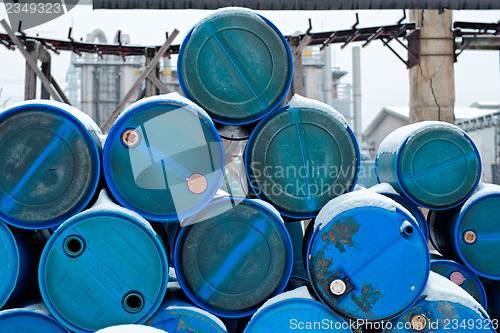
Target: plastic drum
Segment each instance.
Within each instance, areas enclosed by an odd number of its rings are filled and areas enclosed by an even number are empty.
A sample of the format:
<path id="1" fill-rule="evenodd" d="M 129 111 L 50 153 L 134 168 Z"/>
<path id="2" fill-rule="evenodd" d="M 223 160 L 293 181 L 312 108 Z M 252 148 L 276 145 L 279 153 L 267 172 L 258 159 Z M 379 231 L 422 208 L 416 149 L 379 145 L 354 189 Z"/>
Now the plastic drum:
<path id="1" fill-rule="evenodd" d="M 68 333 L 70 332 L 66 329 L 50 315 L 42 303 L 36 305 L 35 310 L 33 305 L 28 308 L 13 309 L 0 311 L 0 332 L 8 332 L 37 333 L 41 332 L 60 333 Z"/>

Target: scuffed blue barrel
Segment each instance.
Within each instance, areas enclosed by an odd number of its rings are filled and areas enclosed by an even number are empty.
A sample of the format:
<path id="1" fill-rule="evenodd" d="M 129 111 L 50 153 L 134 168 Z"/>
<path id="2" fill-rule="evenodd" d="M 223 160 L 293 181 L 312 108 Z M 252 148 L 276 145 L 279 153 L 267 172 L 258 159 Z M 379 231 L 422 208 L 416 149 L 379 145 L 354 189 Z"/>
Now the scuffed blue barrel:
<path id="1" fill-rule="evenodd" d="M 360 159 L 359 148 L 352 131 L 342 115 L 326 104 L 295 95 L 287 107 L 274 112 L 262 120 L 253 132 L 246 147 L 244 159 L 248 180 L 252 190 L 260 198 L 274 205 L 283 215 L 298 219 L 314 217 L 329 200 L 351 190 L 355 185 Z"/>
<path id="2" fill-rule="evenodd" d="M 211 200 L 221 184 L 224 172 L 225 156 L 221 139 L 208 115 L 202 109 L 178 94 L 174 93 L 144 99 L 131 105 L 117 120 L 108 134 L 103 153 L 103 168 L 106 182 L 113 197 L 123 206 L 139 213 L 145 218 L 155 221 L 176 221 L 192 215 L 201 210 Z"/>
<path id="3" fill-rule="evenodd" d="M 347 318 L 374 321 L 391 318 L 403 312 L 413 305 L 420 295 L 426 284 L 429 272 L 429 253 L 426 240 L 411 214 L 396 202 L 384 196 L 368 190 L 358 190 L 333 199 L 322 209 L 315 220 L 314 231 L 308 246 L 307 267 L 312 286 L 318 297 L 333 310 Z"/>
<path id="4" fill-rule="evenodd" d="M 385 323 L 385 333 L 396 332 L 408 332 L 441 333 L 458 332 L 462 333 L 483 332 L 496 332 L 495 329 L 498 325 L 491 321 L 484 309 L 467 293 L 461 288 L 454 283 L 443 277 L 431 271 L 427 286 L 422 294 L 422 298 L 406 312 L 399 317 L 389 322 Z"/>
<path id="5" fill-rule="evenodd" d="M 11 307 L 37 296 L 38 292 L 38 285 L 36 277 L 39 259 L 46 241 L 50 235 L 45 231 L 25 230 L 10 226 L 0 221 L 0 309 L 4 307 Z"/>
<path id="6" fill-rule="evenodd" d="M 300 332 L 335 332 L 352 333 L 350 324 L 341 317 L 326 306 L 313 298 L 308 291 L 307 287 L 301 287 L 296 289 L 276 296 L 267 301 L 254 315 L 243 332 L 246 333 L 253 333 L 270 332 L 277 333 Z"/>
<path id="7" fill-rule="evenodd" d="M 431 211 L 428 218 L 431 240 L 436 249 L 446 257 L 461 262 L 475 273 L 483 277 L 493 279 L 500 279 L 500 225 L 495 222 L 500 213 L 500 186 L 492 184 L 481 183 L 475 192 L 462 206 L 451 210 L 441 211 Z"/>
<path id="8" fill-rule="evenodd" d="M 232 197 L 224 197 L 215 200 L 198 214 L 185 221 L 175 243 L 174 258 L 177 277 L 182 288 L 194 304 L 216 315 L 223 317 L 243 317 L 251 314 L 269 298 L 282 291 L 286 285 L 292 269 L 293 257 L 291 241 L 283 222 L 277 211 L 268 204 L 261 201 Z"/>
<path id="9" fill-rule="evenodd" d="M 228 332 L 223 322 L 218 318 L 212 314 L 191 304 L 177 282 L 170 282 L 168 285 L 167 294 L 160 308 L 145 324 L 163 330 L 170 333 L 198 332 L 209 333 L 226 333 Z"/>
<path id="10" fill-rule="evenodd" d="M 280 32 L 270 21 L 248 9 L 234 8 L 218 10 L 200 22 L 190 31 L 181 46 L 177 64 L 179 81 L 184 95 L 204 108 L 215 121 L 227 124 L 245 124 L 260 119 L 279 105 L 287 93 L 291 83 L 293 68 L 293 62 L 288 44 Z"/>
<path id="11" fill-rule="evenodd" d="M 165 333 L 165 331 L 151 327 L 142 325 L 137 325 L 131 324 L 133 325 L 121 325 L 111 326 L 100 330 L 95 333 Z"/>
<path id="12" fill-rule="evenodd" d="M 400 204 L 412 214 L 421 230 L 427 241 L 429 238 L 429 233 L 427 221 L 421 210 L 413 202 L 409 200 L 405 197 L 397 193 L 391 185 L 387 183 L 382 183 L 371 187 L 370 190 L 388 197 L 393 200 Z"/>
<path id="13" fill-rule="evenodd" d="M 0 311 L 0 332 L 10 333 L 8 332 L 17 333 L 38 333 L 42 332 L 53 333 L 69 333 L 69 331 L 52 317 L 43 303 L 37 303 L 26 307 Z"/>
<path id="14" fill-rule="evenodd" d="M 439 259 L 435 260 L 431 260 L 430 270 L 437 273 L 455 283 L 469 293 L 485 309 L 487 309 L 487 297 L 483 285 L 477 276 L 468 268 L 458 263 L 451 260 Z"/>
<path id="15" fill-rule="evenodd" d="M 481 175 L 481 162 L 478 150 L 468 135 L 456 126 L 444 122 L 426 121 L 401 127 L 387 136 L 380 145 L 377 156 L 376 162 L 379 181 L 388 183 L 401 194 L 406 196 L 419 206 L 431 209 L 447 209 L 461 204 L 472 194 L 478 183 Z"/>
<path id="16" fill-rule="evenodd" d="M 67 218 L 77 213 L 87 206 L 96 191 L 100 174 L 100 129 L 86 114 L 65 104 L 39 100 L 20 103 L 0 111 L 0 218 L 11 225 L 28 229 L 43 229 L 59 225 Z"/>
<path id="17" fill-rule="evenodd" d="M 166 291 L 168 279 L 168 259 L 162 244 L 147 221 L 135 213 L 112 203 L 102 194 L 94 207 L 70 219 L 60 226 L 49 240 L 42 254 L 39 269 L 39 280 L 41 295 L 47 307 L 56 319 L 74 332 L 92 332 L 111 325 L 142 323 L 149 319 L 160 306 Z"/>

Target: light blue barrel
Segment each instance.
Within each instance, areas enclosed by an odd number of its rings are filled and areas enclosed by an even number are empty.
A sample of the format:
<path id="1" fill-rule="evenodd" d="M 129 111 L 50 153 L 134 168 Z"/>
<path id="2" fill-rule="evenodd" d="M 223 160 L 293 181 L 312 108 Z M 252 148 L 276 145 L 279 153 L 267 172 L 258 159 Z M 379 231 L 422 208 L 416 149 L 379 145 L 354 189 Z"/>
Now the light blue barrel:
<path id="1" fill-rule="evenodd" d="M 0 112 L 0 218 L 11 225 L 28 229 L 43 229 L 59 225 L 66 219 L 84 209 L 94 196 L 100 178 L 100 154 L 101 144 L 100 139 L 101 131 L 92 119 L 79 110 L 62 103 L 38 100 L 33 100 L 14 105 Z"/>
<path id="2" fill-rule="evenodd" d="M 38 275 L 41 295 L 47 307 L 56 319 L 75 332 L 92 332 L 108 326 L 124 324 L 141 324 L 151 317 L 160 306 L 166 291 L 168 279 L 168 261 L 163 245 L 147 221 L 135 213 L 112 203 L 102 194 L 96 204 L 90 209 L 70 219 L 60 226 L 49 240 L 41 256 Z"/>
<path id="3" fill-rule="evenodd" d="M 177 282 L 169 282 L 165 299 L 157 312 L 145 324 L 165 331 L 171 333 L 184 333 L 191 332 L 196 333 L 200 332 L 207 333 L 226 333 L 228 332 L 224 324 L 219 318 L 208 312 L 193 305 L 185 295 L 180 286 Z"/>
<path id="4" fill-rule="evenodd" d="M 471 197 L 461 206 L 451 210 L 441 211 L 431 211 L 428 218 L 431 239 L 436 249 L 446 257 L 461 262 L 479 276 L 492 279 L 500 279 L 500 225 L 496 222 L 496 218 L 500 213 L 500 186 L 492 184 L 481 183 Z"/>
<path id="5" fill-rule="evenodd" d="M 270 299 L 255 313 L 245 329 L 243 333 L 253 333 L 270 332 L 277 333 L 300 332 L 331 332 L 352 333 L 350 324 L 340 316 L 323 304 L 314 299 L 308 291 L 306 287 L 301 287 L 276 296 Z"/>
<path id="6" fill-rule="evenodd" d="M 493 323 L 483 308 L 465 291 L 449 280 L 431 271 L 428 283 L 420 299 L 407 311 L 399 317 L 389 322 L 385 323 L 384 333 L 397 332 L 401 332 L 448 333 L 452 332 L 463 333 L 496 332 L 495 327 L 499 325 Z"/>
<path id="7" fill-rule="evenodd" d="M 383 140 L 379 148 L 376 161 L 378 177 L 380 182 L 387 182 L 399 193 L 407 197 L 416 204 L 426 208 L 439 210 L 454 207 L 464 202 L 474 191 L 479 181 L 481 174 L 481 162 L 479 153 L 474 143 L 464 131 L 453 125 L 445 122 L 425 121 L 401 127 L 394 131 Z"/>
<path id="8" fill-rule="evenodd" d="M 106 182 L 113 197 L 123 206 L 137 212 L 147 219 L 155 221 L 175 221 L 189 217 L 202 209 L 211 200 L 221 184 L 224 173 L 225 155 L 221 139 L 209 117 L 203 109 L 176 93 L 175 93 L 147 98 L 133 104 L 119 117 L 108 134 L 103 153 L 103 168 Z"/>
<path id="9" fill-rule="evenodd" d="M 42 332 L 55 333 L 69 333 L 69 331 L 52 317 L 50 313 L 43 303 L 42 301 L 41 303 L 37 303 L 21 308 L 17 308 L 0 311 L 0 332 L 5 333 L 38 333 Z"/>
<path id="10" fill-rule="evenodd" d="M 174 258 L 177 277 L 182 288 L 194 304 L 218 316 L 237 318 L 250 315 L 269 298 L 279 293 L 285 288 L 293 266 L 293 255 L 290 237 L 277 211 L 264 201 L 232 197 L 224 197 L 215 200 L 200 213 L 185 221 L 175 243 Z"/>
<path id="11" fill-rule="evenodd" d="M 188 34 L 181 46 L 177 64 L 179 81 L 184 95 L 204 108 L 215 121 L 226 124 L 246 124 L 260 119 L 279 105 L 287 93 L 291 83 L 293 68 L 293 62 L 288 44 L 277 28 L 265 18 L 250 10 L 242 8 L 227 8 L 215 12 L 198 23 Z"/>
<path id="12" fill-rule="evenodd" d="M 301 219 L 315 217 L 321 208 L 331 199 L 352 190 L 356 183 L 360 158 L 359 147 L 352 131 L 342 115 L 331 107 L 323 103 L 295 95 L 285 108 L 277 110 L 262 120 L 253 132 L 245 149 L 244 161 L 249 184 L 253 192 L 261 199 L 271 203 L 284 215 L 292 218 Z"/>
<path id="13" fill-rule="evenodd" d="M 44 246 L 50 235 L 45 231 L 25 230 L 10 226 L 0 221 L 0 289 L 0 308 L 12 307 L 36 297 L 38 293 L 37 274 L 38 262 Z"/>
<path id="14" fill-rule="evenodd" d="M 327 305 L 342 316 L 356 320 L 380 321 L 392 318 L 404 312 L 416 302 L 425 286 L 429 272 L 429 253 L 427 242 L 412 215 L 398 203 L 384 196 L 368 190 L 360 190 L 343 195 L 332 200 L 322 208 L 315 221 L 313 234 L 308 244 L 307 269 L 312 286 L 317 296 Z"/>

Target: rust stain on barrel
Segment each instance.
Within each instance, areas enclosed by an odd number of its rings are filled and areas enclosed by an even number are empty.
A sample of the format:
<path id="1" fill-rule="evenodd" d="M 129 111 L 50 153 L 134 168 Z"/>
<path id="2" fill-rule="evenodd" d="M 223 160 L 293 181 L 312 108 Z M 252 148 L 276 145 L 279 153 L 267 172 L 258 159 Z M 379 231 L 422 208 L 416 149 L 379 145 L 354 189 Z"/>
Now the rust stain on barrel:
<path id="1" fill-rule="evenodd" d="M 372 308 L 383 295 L 379 290 L 375 289 L 370 285 L 366 285 L 361 288 L 361 294 L 351 294 L 351 298 L 356 305 L 368 316 L 373 315 Z"/>
<path id="2" fill-rule="evenodd" d="M 343 217 L 339 219 L 332 222 L 331 225 L 330 230 L 324 234 L 323 234 L 322 238 L 323 242 L 330 244 L 334 244 L 337 249 L 343 254 L 346 250 L 346 246 L 351 247 L 355 245 L 352 239 L 354 234 L 359 231 L 359 224 L 354 217 Z"/>

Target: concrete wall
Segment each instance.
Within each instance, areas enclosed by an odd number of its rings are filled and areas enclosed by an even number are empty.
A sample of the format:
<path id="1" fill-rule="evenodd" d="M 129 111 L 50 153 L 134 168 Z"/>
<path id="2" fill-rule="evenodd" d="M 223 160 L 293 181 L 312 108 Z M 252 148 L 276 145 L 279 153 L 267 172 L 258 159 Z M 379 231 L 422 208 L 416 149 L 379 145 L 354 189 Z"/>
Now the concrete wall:
<path id="1" fill-rule="evenodd" d="M 480 153 L 482 162 L 482 176 L 481 180 L 484 182 L 492 182 L 492 166 L 495 162 L 495 127 L 489 127 L 483 129 L 471 131 L 467 133 L 475 143 Z"/>
<path id="2" fill-rule="evenodd" d="M 390 114 L 385 114 L 384 117 L 377 127 L 367 138 L 369 143 L 373 144 L 374 150 L 371 157 L 375 158 L 380 144 L 386 136 L 396 129 L 402 126 L 408 125 L 408 121 Z"/>

